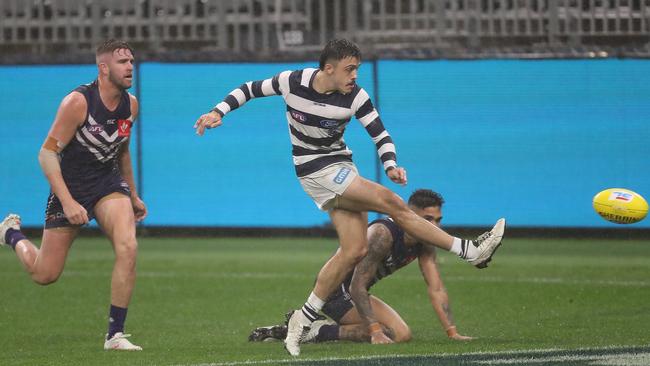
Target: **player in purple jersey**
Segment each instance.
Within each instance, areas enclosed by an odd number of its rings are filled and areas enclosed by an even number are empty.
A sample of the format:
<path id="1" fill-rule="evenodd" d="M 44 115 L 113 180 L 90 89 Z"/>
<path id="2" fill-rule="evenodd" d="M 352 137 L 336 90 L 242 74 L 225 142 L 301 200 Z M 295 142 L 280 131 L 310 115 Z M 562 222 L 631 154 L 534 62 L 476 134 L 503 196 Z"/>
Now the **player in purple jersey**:
<path id="1" fill-rule="evenodd" d="M 338 340 L 366 342 L 377 344 L 410 341 L 412 331 L 396 310 L 376 296 L 369 294 L 369 289 L 380 280 L 392 274 L 417 259 L 424 280 L 426 284 L 430 302 L 442 327 L 450 339 L 464 341 L 473 339 L 459 333 L 454 322 L 449 302 L 449 298 L 436 263 L 436 253 L 434 247 L 422 244 L 399 228 L 390 218 L 382 218 L 369 223 L 368 234 L 368 253 L 356 267 L 354 272 L 350 272 L 339 288 L 328 298 L 322 310 L 333 321 L 326 319 L 314 321 L 310 331 L 303 341 L 320 342 Z M 428 189 L 418 189 L 408 199 L 408 206 L 420 216 L 435 225 L 440 226 L 444 201 L 441 195 Z M 270 338 L 281 340 L 286 337 L 286 324 L 256 328 L 249 337 L 249 341 L 266 341 Z M 368 324 L 376 323 L 380 325 L 374 334 L 368 334 Z"/>
<path id="2" fill-rule="evenodd" d="M 343 281 L 345 277 L 367 253 L 367 212 L 372 211 L 387 214 L 406 232 L 421 242 L 450 251 L 478 268 L 485 268 L 500 244 L 505 230 L 505 219 L 499 219 L 492 230 L 472 241 L 453 237 L 413 212 L 400 197 L 385 187 L 360 176 L 351 158 L 351 152 L 343 141 L 343 133 L 352 116 L 356 117 L 372 138 L 387 175 L 394 183 L 405 185 L 407 181 L 406 169 L 398 166 L 395 147 L 368 95 L 356 82 L 361 61 L 361 52 L 355 44 L 345 39 L 329 41 L 321 52 L 319 68 L 283 72 L 267 80 L 248 82 L 233 91 L 210 112 L 199 117 L 194 125 L 198 135 L 203 135 L 205 130 L 220 126 L 225 115 L 255 97 L 282 95 L 287 106 L 287 117 L 296 173 L 303 188 L 320 209 L 327 211 L 338 234 L 340 249 L 320 270 L 315 286 L 301 310 L 294 312 L 289 322 L 285 348 L 293 356 L 300 355 L 300 345 L 327 299 Z"/>
<path id="3" fill-rule="evenodd" d="M 108 332 L 104 341 L 104 350 L 141 350 L 142 348 L 131 343 L 124 332 L 124 325 L 135 281 L 137 246 L 135 224 L 147 216 L 147 208 L 136 192 L 128 143 L 132 124 L 138 113 L 138 100 L 126 91 L 132 86 L 134 62 L 133 49 L 125 42 L 109 39 L 98 47 L 96 53 L 98 76 L 94 82 L 79 87 L 64 98 L 45 141 L 39 153 L 39 162 L 51 188 L 46 210 L 45 224 L 40 249 L 27 239 L 20 230 L 20 216 L 9 214 L 0 225 L 0 244 L 11 246 L 26 270 L 36 284 L 47 285 L 56 282 L 63 270 L 68 252 L 81 227 L 95 218 L 112 243 L 115 255 L 114 267 L 112 274 Z"/>

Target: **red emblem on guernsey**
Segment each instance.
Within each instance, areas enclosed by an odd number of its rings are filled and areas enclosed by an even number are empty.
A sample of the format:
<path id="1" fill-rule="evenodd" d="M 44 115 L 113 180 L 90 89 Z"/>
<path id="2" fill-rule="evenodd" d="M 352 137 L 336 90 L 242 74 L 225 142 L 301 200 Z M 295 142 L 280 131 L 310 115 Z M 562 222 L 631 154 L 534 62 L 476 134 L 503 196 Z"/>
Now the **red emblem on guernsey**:
<path id="1" fill-rule="evenodd" d="M 126 136 L 126 137 L 130 136 L 131 125 L 131 121 L 127 120 L 120 119 L 117 121 L 118 127 L 118 136 Z"/>

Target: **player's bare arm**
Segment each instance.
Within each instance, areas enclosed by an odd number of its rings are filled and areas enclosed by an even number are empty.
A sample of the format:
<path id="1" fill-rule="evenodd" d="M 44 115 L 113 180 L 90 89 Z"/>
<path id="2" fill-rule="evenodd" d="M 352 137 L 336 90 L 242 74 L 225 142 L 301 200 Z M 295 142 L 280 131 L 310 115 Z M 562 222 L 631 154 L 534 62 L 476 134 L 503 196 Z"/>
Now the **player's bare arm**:
<path id="1" fill-rule="evenodd" d="M 355 268 L 350 287 L 350 292 L 356 308 L 361 316 L 367 324 L 372 344 L 379 344 L 394 343 L 391 339 L 384 334 L 382 328 L 374 314 L 370 302 L 370 297 L 366 286 L 372 281 L 383 258 L 390 252 L 393 240 L 390 230 L 383 225 L 379 224 L 375 224 L 368 228 L 368 253 L 360 263 Z"/>
<path id="2" fill-rule="evenodd" d="M 449 303 L 449 298 L 436 264 L 436 255 L 433 248 L 425 246 L 418 260 L 421 272 L 426 283 L 429 297 L 433 308 L 437 315 L 442 326 L 450 339 L 465 341 L 474 339 L 473 338 L 459 334 L 454 323 L 453 316 Z"/>
<path id="3" fill-rule="evenodd" d="M 63 179 L 61 171 L 59 158 L 58 154 L 65 148 L 74 136 L 78 127 L 83 123 L 86 117 L 87 109 L 87 103 L 83 95 L 77 92 L 72 92 L 65 97 L 61 103 L 54 121 L 46 139 L 39 153 L 39 162 L 53 192 L 60 200 L 65 214 L 70 223 L 77 225 L 87 224 L 89 220 L 86 209 L 73 199 Z"/>
<path id="4" fill-rule="evenodd" d="M 135 183 L 129 147 L 130 139 L 126 143 L 122 144 L 120 148 L 119 158 L 118 158 L 120 173 L 129 186 L 131 193 L 131 202 L 133 207 L 136 223 L 141 221 L 147 216 L 147 207 L 138 195 Z M 131 107 L 131 122 L 135 121 L 138 115 L 139 107 L 137 99 L 132 95 L 130 95 Z"/>

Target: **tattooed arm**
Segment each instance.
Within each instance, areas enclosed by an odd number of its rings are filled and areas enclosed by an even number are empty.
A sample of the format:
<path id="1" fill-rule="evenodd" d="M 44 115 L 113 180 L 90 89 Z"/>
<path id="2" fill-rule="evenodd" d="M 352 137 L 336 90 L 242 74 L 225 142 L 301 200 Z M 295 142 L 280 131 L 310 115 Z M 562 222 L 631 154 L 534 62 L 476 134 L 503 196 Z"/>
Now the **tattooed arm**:
<path id="1" fill-rule="evenodd" d="M 355 307 L 368 327 L 372 344 L 393 343 L 391 339 L 387 337 L 377 319 L 371 307 L 370 298 L 367 287 L 376 275 L 377 269 L 381 262 L 390 251 L 392 246 L 393 240 L 390 230 L 384 224 L 373 224 L 368 229 L 368 253 L 356 267 L 352 279 L 350 286 L 350 294 L 354 303 Z"/>
<path id="2" fill-rule="evenodd" d="M 422 274 L 427 285 L 429 298 L 442 326 L 446 331 L 449 338 L 457 340 L 470 340 L 474 338 L 461 335 L 457 332 L 450 306 L 449 305 L 449 298 L 439 273 L 436 263 L 436 254 L 433 248 L 425 245 L 419 259 L 419 264 Z"/>

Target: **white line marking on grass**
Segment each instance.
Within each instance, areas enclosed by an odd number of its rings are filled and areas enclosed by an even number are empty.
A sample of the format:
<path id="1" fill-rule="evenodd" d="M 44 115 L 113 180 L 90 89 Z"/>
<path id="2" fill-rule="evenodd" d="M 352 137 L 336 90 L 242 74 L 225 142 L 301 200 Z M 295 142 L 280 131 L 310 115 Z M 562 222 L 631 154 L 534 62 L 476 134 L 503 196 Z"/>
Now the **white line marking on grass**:
<path id="1" fill-rule="evenodd" d="M 588 365 L 599 366 L 645 366 L 650 365 L 650 353 L 624 353 L 620 354 L 600 355 L 562 355 L 536 358 L 511 358 L 481 361 L 483 360 L 472 361 L 472 363 L 483 365 L 519 365 L 544 364 L 550 362 L 565 362 L 588 361 Z"/>
<path id="2" fill-rule="evenodd" d="M 626 353 L 607 355 L 563 355 L 543 357 L 546 352 L 590 352 L 607 351 L 637 347 L 635 346 L 608 346 L 597 348 L 561 349 L 557 348 L 520 350 L 514 351 L 502 351 L 474 352 L 458 354 L 454 353 L 426 354 L 389 354 L 365 356 L 310 358 L 297 358 L 266 360 L 253 360 L 192 364 L 177 364 L 172 366 L 228 366 L 251 365 L 284 364 L 331 361 L 356 361 L 384 359 L 420 358 L 433 357 L 437 358 L 454 357 L 465 358 L 469 356 L 489 356 L 493 355 L 506 357 L 534 353 L 541 353 L 540 357 L 512 358 L 513 357 L 493 360 L 478 360 L 469 362 L 486 365 L 518 364 L 523 365 L 534 363 L 592 360 L 597 363 L 589 363 L 594 366 L 645 366 L 650 365 L 650 352 L 642 353 Z"/>

